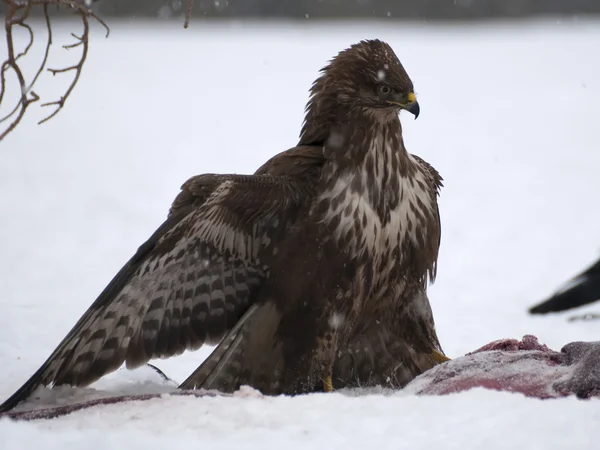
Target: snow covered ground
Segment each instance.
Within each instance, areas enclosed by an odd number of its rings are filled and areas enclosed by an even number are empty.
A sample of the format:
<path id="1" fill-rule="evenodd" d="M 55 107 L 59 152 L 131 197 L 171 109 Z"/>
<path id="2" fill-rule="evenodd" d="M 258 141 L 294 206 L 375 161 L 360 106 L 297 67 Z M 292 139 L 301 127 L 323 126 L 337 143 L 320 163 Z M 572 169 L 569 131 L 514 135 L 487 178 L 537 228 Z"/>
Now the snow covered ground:
<path id="1" fill-rule="evenodd" d="M 511 24 L 415 26 L 398 23 L 207 24 L 197 21 L 186 31 L 179 22 L 142 24 L 111 22 L 112 36 L 105 41 L 97 27 L 83 76 L 64 111 L 44 126 L 34 125 L 42 113 L 35 109 L 0 148 L 0 401 L 9 396 L 38 368 L 114 274 L 163 219 L 180 186 L 190 175 L 207 172 L 252 172 L 271 155 L 296 144 L 308 88 L 325 62 L 340 50 L 363 38 L 376 37 L 389 41 L 413 78 L 422 111 L 418 121 L 404 120 L 406 146 L 433 164 L 446 179 L 440 202 L 443 231 L 438 281 L 429 291 L 441 341 L 449 356 L 459 356 L 494 339 L 534 334 L 555 350 L 571 340 L 599 340 L 599 322 L 567 322 L 571 313 L 535 318 L 526 314 L 526 308 L 552 292 L 556 286 L 597 258 L 600 243 L 598 103 L 600 99 L 600 21 L 554 21 Z M 479 389 L 445 397 L 320 394 L 295 398 L 263 398 L 250 394 L 227 398 L 164 398 L 141 403 L 97 407 L 55 420 L 23 424 L 0 420 L 0 449 L 124 448 L 128 445 L 153 448 L 192 446 L 196 448 L 307 448 L 310 444 L 328 448 L 541 448 L 598 448 L 600 402 L 569 399 L 543 401 Z M 143 370 L 137 374 L 120 371 L 92 387 L 117 392 L 147 391 L 154 379 Z M 155 363 L 175 380 L 182 381 L 211 349 Z M 47 76 L 40 84 L 38 94 L 58 92 L 63 79 Z M 600 312 L 600 303 L 580 310 Z M 62 26 L 59 33 L 66 36 L 72 29 Z"/>

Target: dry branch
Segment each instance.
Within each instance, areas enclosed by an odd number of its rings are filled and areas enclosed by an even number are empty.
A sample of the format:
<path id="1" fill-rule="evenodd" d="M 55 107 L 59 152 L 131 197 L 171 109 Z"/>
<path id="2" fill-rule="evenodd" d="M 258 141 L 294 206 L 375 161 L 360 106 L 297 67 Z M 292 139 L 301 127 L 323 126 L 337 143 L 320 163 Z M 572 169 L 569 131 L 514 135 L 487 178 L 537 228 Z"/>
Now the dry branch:
<path id="1" fill-rule="evenodd" d="M 0 141 L 14 129 L 20 122 L 29 106 L 40 99 L 33 89 L 42 72 L 46 69 L 54 75 L 67 72 L 74 72 L 73 78 L 64 94 L 57 100 L 43 103 L 41 107 L 54 107 L 56 108 L 38 123 L 43 123 L 57 114 L 63 107 L 78 81 L 87 56 L 89 41 L 89 23 L 91 19 L 101 24 L 106 30 L 107 37 L 109 30 L 105 22 L 89 9 L 85 0 L 2 0 L 7 6 L 5 25 L 7 56 L 6 60 L 2 63 L 0 77 L 0 106 L 4 105 L 7 100 L 6 92 L 7 86 L 7 75 L 12 72 L 18 82 L 20 91 L 16 103 L 5 116 L 0 118 L 0 124 L 5 127 L 0 133 Z M 47 68 L 48 59 L 53 41 L 52 26 L 48 9 L 50 5 L 71 9 L 80 19 L 83 26 L 83 31 L 80 37 L 73 34 L 77 42 L 62 47 L 67 49 L 82 46 L 81 56 L 78 62 L 70 67 L 54 69 Z M 44 55 L 42 61 L 34 75 L 30 80 L 26 79 L 19 60 L 27 55 L 34 43 L 35 37 L 33 30 L 27 22 L 30 18 L 33 9 L 42 9 L 47 35 Z M 26 46 L 20 53 L 16 53 L 13 32 L 19 26 L 27 31 L 29 40 Z"/>
<path id="2" fill-rule="evenodd" d="M 89 43 L 90 19 L 99 23 L 105 28 L 107 38 L 109 34 L 109 29 L 106 23 L 89 8 L 90 0 L 0 0 L 6 4 L 7 8 L 5 19 L 5 25 L 7 57 L 0 67 L 0 107 L 5 106 L 7 85 L 7 76 L 10 72 L 17 80 L 20 89 L 18 99 L 5 116 L 0 118 L 0 142 L 5 138 L 20 122 L 29 106 L 33 103 L 40 101 L 40 97 L 33 89 L 41 74 L 46 71 L 54 75 L 74 72 L 72 80 L 65 92 L 59 99 L 42 103 L 41 107 L 54 107 L 54 110 L 37 123 L 44 123 L 56 115 L 64 106 L 79 80 L 88 53 Z M 63 45 L 64 49 L 69 50 L 81 46 L 81 55 L 79 61 L 72 66 L 61 68 L 47 68 L 48 59 L 53 42 L 52 25 L 48 8 L 51 4 L 59 8 L 71 9 L 81 21 L 83 28 L 81 35 L 70 33 L 75 40 L 72 44 Z M 33 45 L 35 40 L 35 35 L 33 30 L 27 22 L 33 11 L 40 9 L 43 14 L 47 34 L 44 54 L 38 69 L 31 79 L 27 80 L 20 65 L 20 60 L 26 56 Z M 16 53 L 13 32 L 18 26 L 28 33 L 28 42 L 22 51 Z M 194 0 L 187 0 L 184 27 L 188 28 L 191 18 Z"/>

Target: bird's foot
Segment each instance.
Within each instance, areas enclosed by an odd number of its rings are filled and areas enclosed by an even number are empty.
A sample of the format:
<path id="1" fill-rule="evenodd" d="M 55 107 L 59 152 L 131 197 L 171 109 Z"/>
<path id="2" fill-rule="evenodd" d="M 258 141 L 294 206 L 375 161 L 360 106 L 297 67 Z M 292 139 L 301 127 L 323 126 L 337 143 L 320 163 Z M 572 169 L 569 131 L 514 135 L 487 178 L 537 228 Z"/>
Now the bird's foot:
<path id="1" fill-rule="evenodd" d="M 435 362 L 439 364 L 444 363 L 442 362 L 450 361 L 451 359 L 442 353 L 438 351 L 434 350 L 429 356 Z"/>

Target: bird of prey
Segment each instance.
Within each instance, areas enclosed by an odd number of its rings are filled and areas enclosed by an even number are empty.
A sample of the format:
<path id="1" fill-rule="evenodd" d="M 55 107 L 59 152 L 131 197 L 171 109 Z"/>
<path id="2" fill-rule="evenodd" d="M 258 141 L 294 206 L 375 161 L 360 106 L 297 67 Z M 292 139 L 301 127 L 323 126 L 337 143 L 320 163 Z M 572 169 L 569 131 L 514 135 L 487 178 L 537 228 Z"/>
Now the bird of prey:
<path id="1" fill-rule="evenodd" d="M 445 359 L 438 340 L 425 287 L 435 278 L 440 237 L 440 222 L 437 201 L 442 179 L 436 170 L 422 159 L 406 152 L 398 113 L 404 109 L 417 117 L 420 111 L 411 80 L 390 45 L 379 40 L 363 40 L 334 56 L 313 85 L 298 145 L 273 157 L 253 175 L 199 175 L 187 181 L 173 203 L 167 219 L 117 274 L 37 372 L 0 407 L 1 412 L 12 408 L 40 385 L 86 386 L 125 363 L 131 369 L 156 358 L 165 358 L 221 342 L 210 357 L 180 386 L 184 388 L 208 388 L 231 392 L 245 383 L 267 394 L 296 394 L 353 385 L 401 387 L 425 370 Z"/>
<path id="2" fill-rule="evenodd" d="M 530 314 L 543 314 L 553 312 L 559 312 L 585 305 L 600 300 L 600 259 L 590 267 L 566 283 L 547 299 L 529 309 Z"/>

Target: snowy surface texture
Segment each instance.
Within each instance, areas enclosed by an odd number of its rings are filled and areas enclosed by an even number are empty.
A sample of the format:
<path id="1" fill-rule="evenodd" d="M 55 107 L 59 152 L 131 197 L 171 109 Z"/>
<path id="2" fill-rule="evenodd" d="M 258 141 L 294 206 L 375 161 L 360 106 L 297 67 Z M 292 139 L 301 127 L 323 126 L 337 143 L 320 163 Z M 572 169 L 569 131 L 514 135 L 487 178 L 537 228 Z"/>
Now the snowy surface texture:
<path id="1" fill-rule="evenodd" d="M 598 100 L 600 96 L 600 22 L 553 22 L 420 27 L 398 23 L 264 25 L 195 23 L 185 32 L 179 23 L 141 25 L 114 22 L 108 41 L 97 30 L 80 83 L 63 112 L 44 126 L 34 125 L 41 112 L 35 109 L 0 148 L 0 398 L 7 398 L 37 369 L 120 267 L 162 221 L 181 184 L 191 175 L 208 172 L 252 172 L 273 154 L 296 144 L 309 86 L 329 57 L 360 39 L 378 37 L 391 43 L 414 81 L 422 112 L 418 121 L 403 120 L 407 147 L 433 164 L 446 179 L 440 202 L 443 231 L 438 280 L 429 291 L 441 341 L 449 357 L 460 356 L 498 338 L 520 338 L 529 332 L 556 351 L 570 341 L 598 341 L 599 322 L 567 322 L 570 313 L 545 317 L 528 317 L 526 309 L 597 258 L 600 244 Z M 597 448 L 600 437 L 600 401 L 569 398 L 542 401 L 519 394 L 478 389 L 446 396 L 384 395 L 378 392 L 321 394 L 292 398 L 263 398 L 248 390 L 231 397 L 164 397 L 137 403 L 100 406 L 52 420 L 23 423 L 0 420 L 0 449 L 88 449 L 127 448 L 288 448 L 444 448 L 528 449 Z M 169 390 L 150 370 L 129 373 L 121 369 L 90 388 L 117 393 Z M 155 363 L 176 381 L 183 381 L 210 349 Z M 50 96 L 59 90 L 62 78 L 46 77 L 36 91 Z M 580 310 L 598 313 L 599 303 Z M 89 389 L 72 395 L 95 396 Z M 52 62 L 59 64 L 64 57 L 55 53 Z M 59 32 L 66 37 L 73 30 L 63 27 Z"/>

